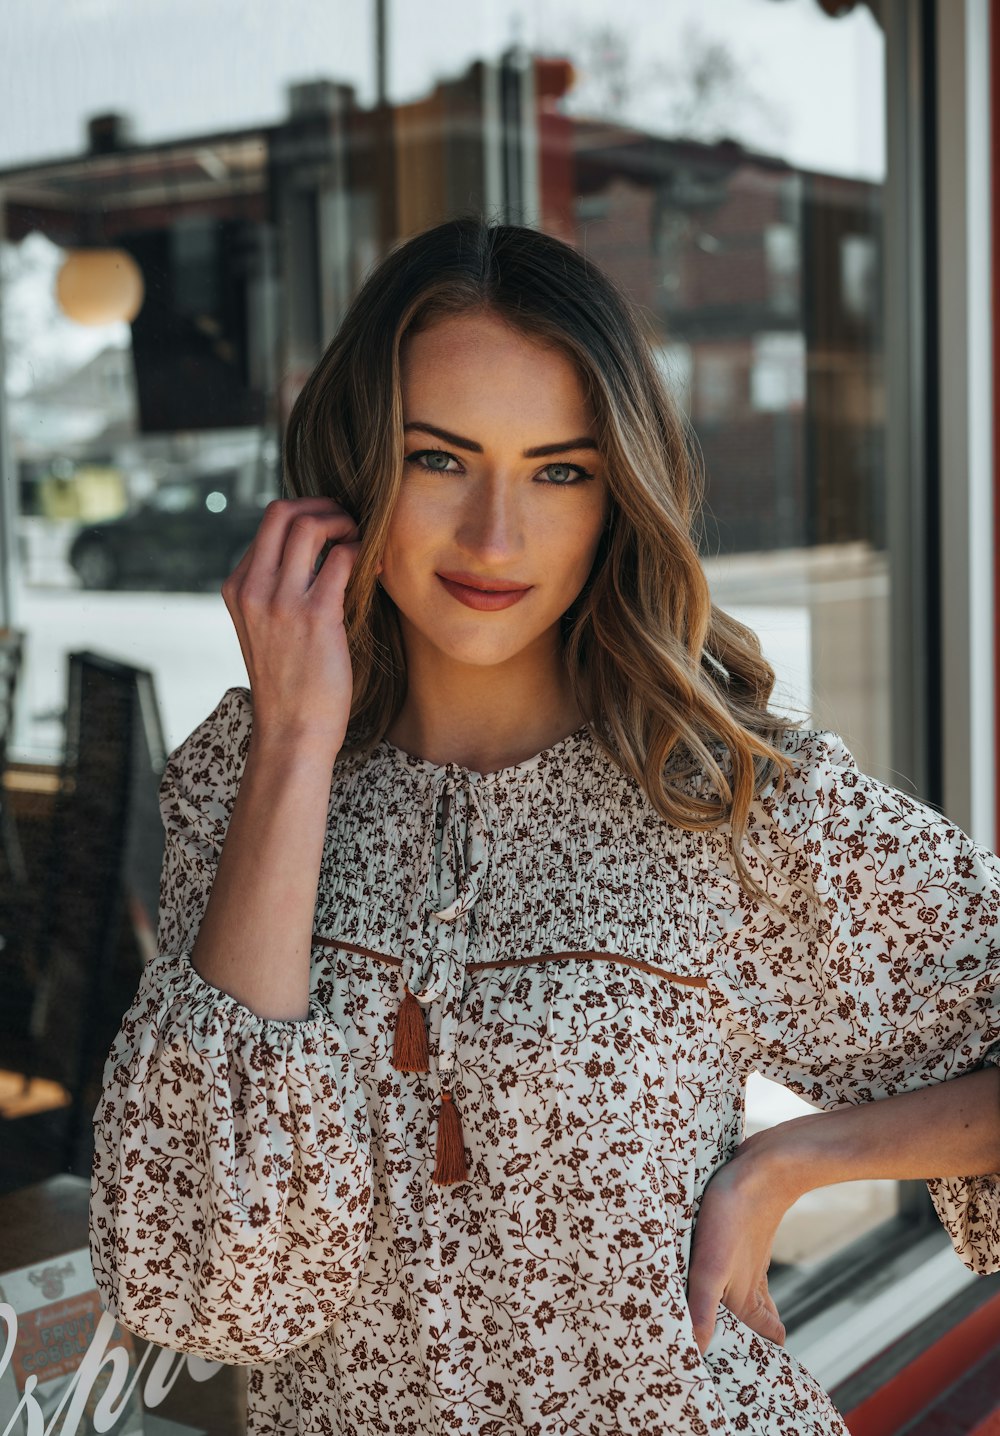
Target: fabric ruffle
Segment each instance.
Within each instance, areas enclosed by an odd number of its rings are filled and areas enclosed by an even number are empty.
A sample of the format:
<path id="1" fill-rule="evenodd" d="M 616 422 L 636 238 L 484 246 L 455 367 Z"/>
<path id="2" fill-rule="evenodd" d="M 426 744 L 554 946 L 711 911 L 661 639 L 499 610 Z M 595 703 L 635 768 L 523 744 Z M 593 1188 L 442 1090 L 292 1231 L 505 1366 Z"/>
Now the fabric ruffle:
<path id="1" fill-rule="evenodd" d="M 332 1322 L 356 1290 L 371 1240 L 373 1187 L 367 1107 L 339 1030 L 314 1007 L 304 1022 L 264 1019 L 200 977 L 185 954 L 160 956 L 150 962 L 106 1064 L 102 1098 L 95 1115 L 95 1154 L 91 1193 L 91 1255 L 96 1280 L 109 1309 L 125 1326 L 160 1345 L 231 1363 L 265 1362 L 314 1336 Z"/>

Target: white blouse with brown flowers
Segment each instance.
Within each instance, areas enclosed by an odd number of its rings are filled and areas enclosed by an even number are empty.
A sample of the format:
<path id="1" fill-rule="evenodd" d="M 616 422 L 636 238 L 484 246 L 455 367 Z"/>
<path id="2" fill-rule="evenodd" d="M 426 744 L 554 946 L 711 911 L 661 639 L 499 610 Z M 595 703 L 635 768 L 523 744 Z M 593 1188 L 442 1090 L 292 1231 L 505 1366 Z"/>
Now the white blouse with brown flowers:
<path id="1" fill-rule="evenodd" d="M 691 1234 L 706 1181 L 742 1140 L 746 1076 L 756 1069 L 824 1107 L 873 1100 L 1000 1061 L 1000 860 L 930 808 L 862 773 L 837 734 L 803 730 L 784 739 L 796 765 L 782 793 L 757 796 L 749 832 L 776 870 L 745 845 L 750 871 L 789 907 L 787 921 L 742 894 L 722 832 L 690 833 L 665 822 L 584 728 L 526 761 L 486 775 L 412 756 L 384 740 L 367 760 L 342 755 L 335 766 L 315 919 L 309 1018 L 265 1019 L 199 977 L 189 962 L 244 763 L 252 715 L 248 691 L 234 688 L 170 758 L 161 793 L 167 835 L 158 956 L 150 962 L 109 1057 L 96 1118 L 91 1214 L 92 1263 L 104 1300 L 123 1324 L 162 1346 L 250 1366 L 248 1431 L 296 1436 L 588 1436 L 607 1433 L 832 1436 L 847 1430 L 817 1381 L 788 1350 L 760 1337 L 724 1308 L 707 1355 L 698 1353 L 685 1298 Z M 1000 1177 L 931 1181 L 931 1194 L 960 1259 L 979 1274 L 1000 1269 Z"/>

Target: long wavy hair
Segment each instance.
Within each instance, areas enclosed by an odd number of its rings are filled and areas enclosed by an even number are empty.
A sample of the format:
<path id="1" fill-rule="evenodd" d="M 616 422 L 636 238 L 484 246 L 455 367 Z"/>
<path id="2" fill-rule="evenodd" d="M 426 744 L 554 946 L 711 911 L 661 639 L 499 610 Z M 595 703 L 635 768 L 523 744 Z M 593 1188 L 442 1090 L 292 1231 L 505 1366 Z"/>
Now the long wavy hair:
<path id="1" fill-rule="evenodd" d="M 605 464 L 611 507 L 588 580 L 561 622 L 564 658 L 579 706 L 595 737 L 621 769 L 641 784 L 653 806 L 668 822 L 693 831 L 727 825 L 734 864 L 744 890 L 775 905 L 749 872 L 741 851 L 751 802 L 772 778 L 780 789 L 792 761 L 774 745 L 802 724 L 768 708 L 776 677 L 754 632 L 714 605 L 699 557 L 704 481 L 697 442 L 667 389 L 634 305 L 612 279 L 572 246 L 531 228 L 459 216 L 401 241 L 370 271 L 291 410 L 284 441 L 284 485 L 292 496 L 325 495 L 337 500 L 357 520 L 362 540 L 345 593 L 345 622 L 353 668 L 353 701 L 344 750 L 364 754 L 376 746 L 402 708 L 407 686 L 406 658 L 395 604 L 375 580 L 405 464 L 399 354 L 404 338 L 449 316 L 489 312 L 535 340 L 556 347 L 572 361 L 596 419 L 596 438 Z"/>

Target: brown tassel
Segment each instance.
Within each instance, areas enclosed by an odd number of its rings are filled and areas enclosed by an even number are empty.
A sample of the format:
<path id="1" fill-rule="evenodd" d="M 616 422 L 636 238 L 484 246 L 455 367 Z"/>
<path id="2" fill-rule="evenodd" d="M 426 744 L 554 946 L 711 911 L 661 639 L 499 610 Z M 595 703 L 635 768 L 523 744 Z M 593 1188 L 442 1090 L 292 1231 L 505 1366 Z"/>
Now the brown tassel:
<path id="1" fill-rule="evenodd" d="M 392 1065 L 397 1071 L 412 1072 L 429 1072 L 428 1043 L 425 1018 L 420 1004 L 406 986 L 404 998 L 398 1010 L 394 1035 Z"/>
<path id="2" fill-rule="evenodd" d="M 449 1090 L 441 1089 L 441 1105 L 438 1121 L 436 1149 L 436 1165 L 431 1181 L 438 1185 L 445 1185 L 469 1180 L 465 1157 L 464 1140 L 459 1112 Z"/>

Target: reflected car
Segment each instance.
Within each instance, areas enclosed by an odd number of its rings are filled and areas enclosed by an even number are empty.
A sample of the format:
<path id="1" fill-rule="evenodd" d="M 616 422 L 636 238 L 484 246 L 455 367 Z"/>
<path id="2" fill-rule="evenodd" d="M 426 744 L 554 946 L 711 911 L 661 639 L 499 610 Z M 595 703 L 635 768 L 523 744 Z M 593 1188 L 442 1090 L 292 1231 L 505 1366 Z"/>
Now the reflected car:
<path id="1" fill-rule="evenodd" d="M 74 536 L 67 559 L 85 589 L 112 589 L 124 586 L 197 588 L 226 577 L 241 559 L 259 527 L 267 497 L 254 504 L 237 500 L 237 475 L 230 472 L 163 482 L 143 505 L 115 519 L 89 524 Z"/>

